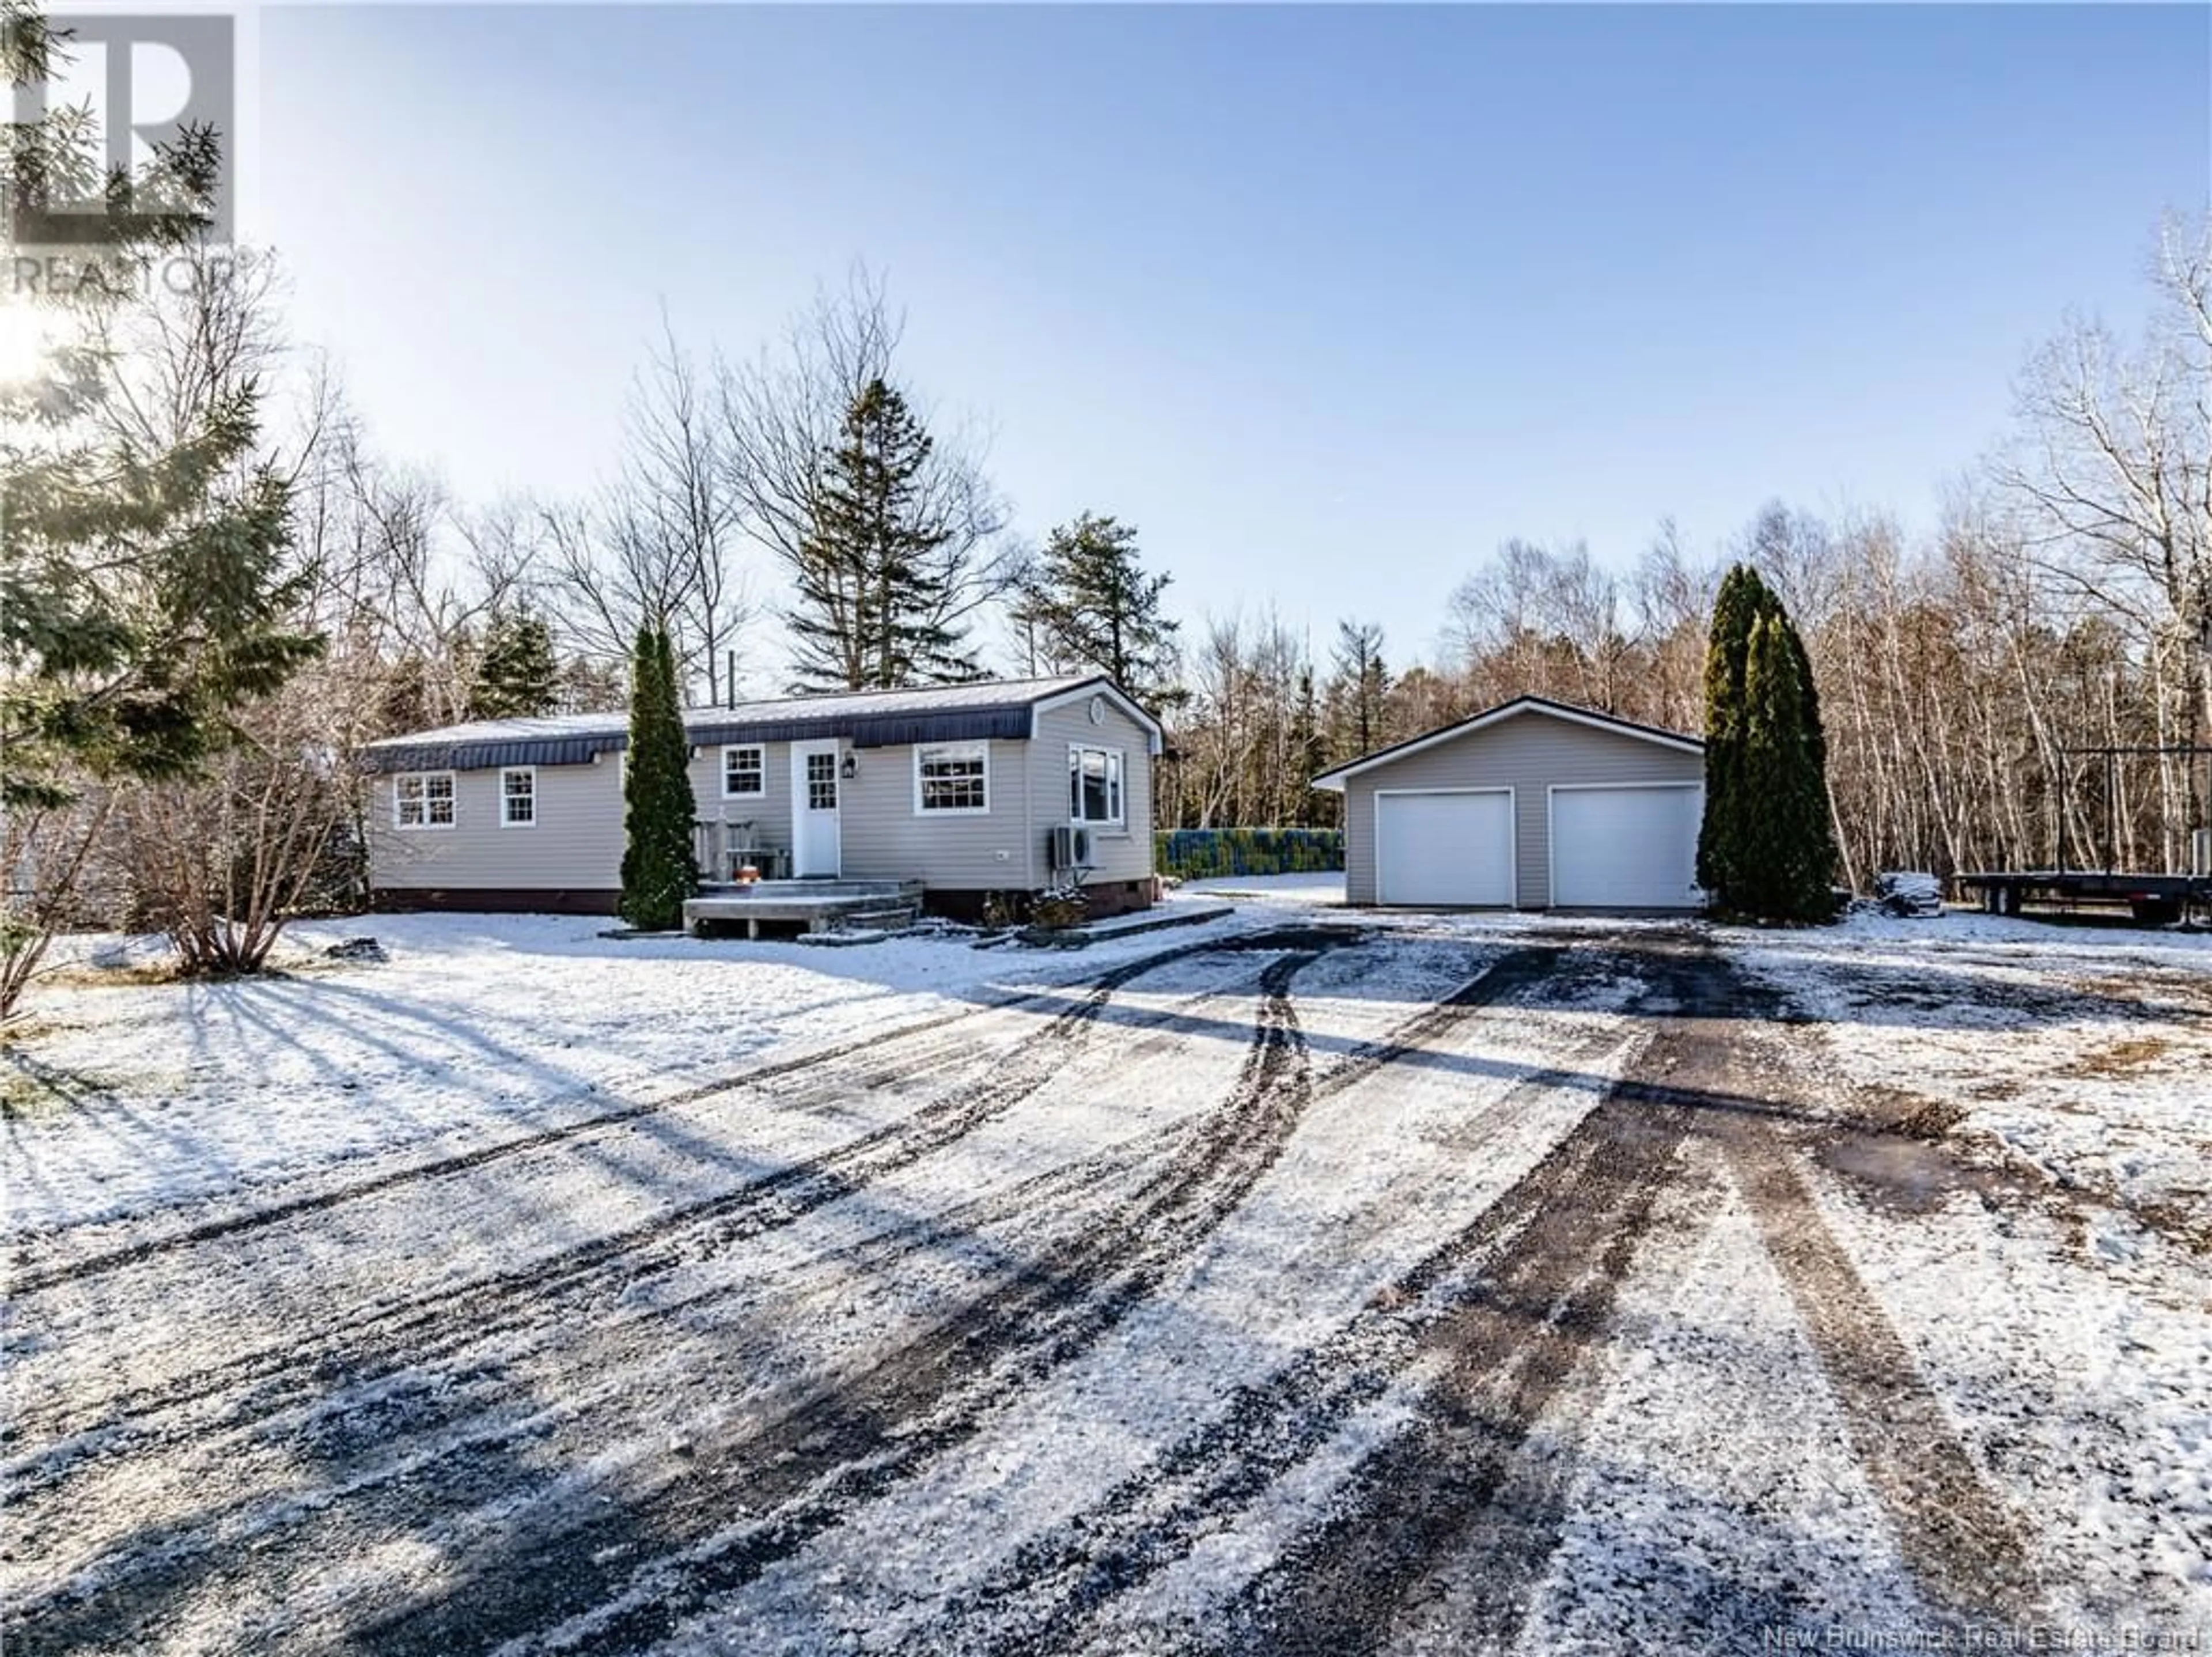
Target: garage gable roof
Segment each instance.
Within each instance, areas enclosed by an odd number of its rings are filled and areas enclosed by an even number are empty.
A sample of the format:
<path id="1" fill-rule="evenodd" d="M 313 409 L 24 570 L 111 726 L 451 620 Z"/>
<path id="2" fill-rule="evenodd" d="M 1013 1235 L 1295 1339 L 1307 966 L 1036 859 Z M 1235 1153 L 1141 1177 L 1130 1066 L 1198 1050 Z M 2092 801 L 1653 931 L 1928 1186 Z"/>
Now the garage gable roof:
<path id="1" fill-rule="evenodd" d="M 1524 695 L 1456 722 L 1362 756 L 1316 775 L 1311 783 L 1316 789 L 1341 791 L 1348 778 L 1435 746 L 1462 738 L 1507 719 L 1533 713 L 1639 739 L 1681 752 L 1702 753 L 1705 746 L 1699 739 L 1540 696 Z"/>

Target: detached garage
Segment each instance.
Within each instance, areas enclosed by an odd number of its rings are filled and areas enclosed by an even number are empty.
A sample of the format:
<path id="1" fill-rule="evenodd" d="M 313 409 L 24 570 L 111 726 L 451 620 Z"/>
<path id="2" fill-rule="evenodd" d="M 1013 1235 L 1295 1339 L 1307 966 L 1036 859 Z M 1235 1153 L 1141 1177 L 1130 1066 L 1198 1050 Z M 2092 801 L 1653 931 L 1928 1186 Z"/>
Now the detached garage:
<path id="1" fill-rule="evenodd" d="M 1460 722 L 1347 763 L 1316 777 L 1314 786 L 1344 794 L 1347 899 L 1353 905 L 1675 911 L 1700 907 L 1693 868 L 1703 804 L 1703 744 L 1696 739 L 1541 698 L 1523 697 Z"/>

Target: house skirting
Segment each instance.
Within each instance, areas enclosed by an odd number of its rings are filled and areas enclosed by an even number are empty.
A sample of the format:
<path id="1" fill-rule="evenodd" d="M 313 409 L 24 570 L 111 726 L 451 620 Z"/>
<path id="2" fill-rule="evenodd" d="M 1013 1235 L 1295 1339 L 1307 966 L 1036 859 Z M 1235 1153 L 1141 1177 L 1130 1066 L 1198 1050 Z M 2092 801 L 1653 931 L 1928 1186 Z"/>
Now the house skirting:
<path id="1" fill-rule="evenodd" d="M 386 888 L 372 892 L 372 906 L 380 912 L 435 911 L 611 915 L 618 912 L 620 890 L 481 887 L 431 888 Z M 1140 880 L 1086 883 L 1087 914 L 1095 918 L 1148 909 L 1154 900 L 1156 881 L 1150 876 Z M 981 921 L 992 892 L 932 886 L 926 889 L 922 903 L 928 912 L 965 922 Z M 1002 894 L 1012 914 L 1025 920 L 1033 892 L 1012 889 Z"/>
<path id="2" fill-rule="evenodd" d="M 994 896 L 1002 898 L 1009 912 L 1019 919 L 1027 920 L 1029 906 L 1036 894 L 1027 890 L 1013 889 L 1000 892 L 930 886 L 925 890 L 924 906 L 929 912 L 955 920 L 972 923 L 982 920 L 986 904 Z M 1155 899 L 1156 882 L 1151 876 L 1140 880 L 1085 883 L 1086 914 L 1094 918 L 1135 911 L 1150 907 Z"/>
<path id="3" fill-rule="evenodd" d="M 372 907 L 381 912 L 434 911 L 610 915 L 617 914 L 621 895 L 619 889 L 580 889 L 463 887 L 459 888 L 378 888 L 372 892 Z"/>

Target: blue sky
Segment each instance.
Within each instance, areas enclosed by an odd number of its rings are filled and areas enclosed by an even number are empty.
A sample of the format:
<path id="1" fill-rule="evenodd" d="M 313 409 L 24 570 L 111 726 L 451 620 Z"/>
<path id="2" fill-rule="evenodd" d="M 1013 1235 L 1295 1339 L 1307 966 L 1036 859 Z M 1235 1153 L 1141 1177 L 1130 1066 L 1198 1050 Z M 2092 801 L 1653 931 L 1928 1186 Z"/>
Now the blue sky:
<path id="1" fill-rule="evenodd" d="M 1671 514 L 1696 549 L 1716 548 L 1771 496 L 1818 509 L 1880 503 L 1926 525 L 1943 483 L 2003 431 L 2014 374 L 2070 306 L 2135 326 L 2157 216 L 2212 199 L 2212 9 L 2033 7 L 574 8 L 272 8 L 260 15 L 255 235 L 285 255 L 299 332 L 331 348 L 385 449 L 440 468 L 462 494 L 571 490 L 614 464 L 624 386 L 665 302 L 684 336 L 744 355 L 856 259 L 884 271 L 908 315 L 906 370 L 926 402 L 989 423 L 993 470 L 1030 534 L 1088 508 L 1135 521 L 1185 615 L 1273 602 L 1323 649 L 1340 615 L 1381 620 L 1401 662 L 1427 649 L 1449 590 L 1505 537 L 1586 538 L 1600 561 L 1625 568 Z"/>

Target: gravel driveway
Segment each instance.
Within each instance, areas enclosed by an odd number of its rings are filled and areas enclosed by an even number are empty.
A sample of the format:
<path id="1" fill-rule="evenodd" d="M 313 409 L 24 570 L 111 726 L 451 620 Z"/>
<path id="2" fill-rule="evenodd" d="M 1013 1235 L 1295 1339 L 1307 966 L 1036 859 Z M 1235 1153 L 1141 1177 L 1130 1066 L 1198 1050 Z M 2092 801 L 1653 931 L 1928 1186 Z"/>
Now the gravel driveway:
<path id="1" fill-rule="evenodd" d="M 1501 931 L 1298 919 L 1176 943 L 1064 986 L 992 998 L 644 1101 L 618 1099 L 434 1155 L 407 1146 L 211 1203 L 18 1239 L 10 1289 L 6 1575 L 10 1653 L 1219 1652 L 1741 1651 L 1875 1633 L 1992 1641 L 2023 1630 L 2201 1631 L 2208 1617 L 2203 1468 L 2148 1493 L 2111 1467 L 2141 1430 L 2128 1381 L 2065 1373 L 2076 1330 L 2051 1317 L 1974 1347 L 1923 1315 L 1936 1289 L 2004 1296 L 2018 1274 L 2081 1271 L 2079 1201 L 1992 1159 L 1836 1062 L 1842 1026 L 1698 929 L 1642 926 Z M 2135 1294 L 2134 1339 L 2181 1349 L 2176 1421 L 2212 1419 L 2186 1331 L 2203 1314 L 2202 1258 L 2178 1244 L 2165 1295 Z M 2195 1040 L 2212 1016 L 2143 1015 Z M 2033 1424 L 2054 1410 L 2072 1424 L 2055 1451 Z"/>

